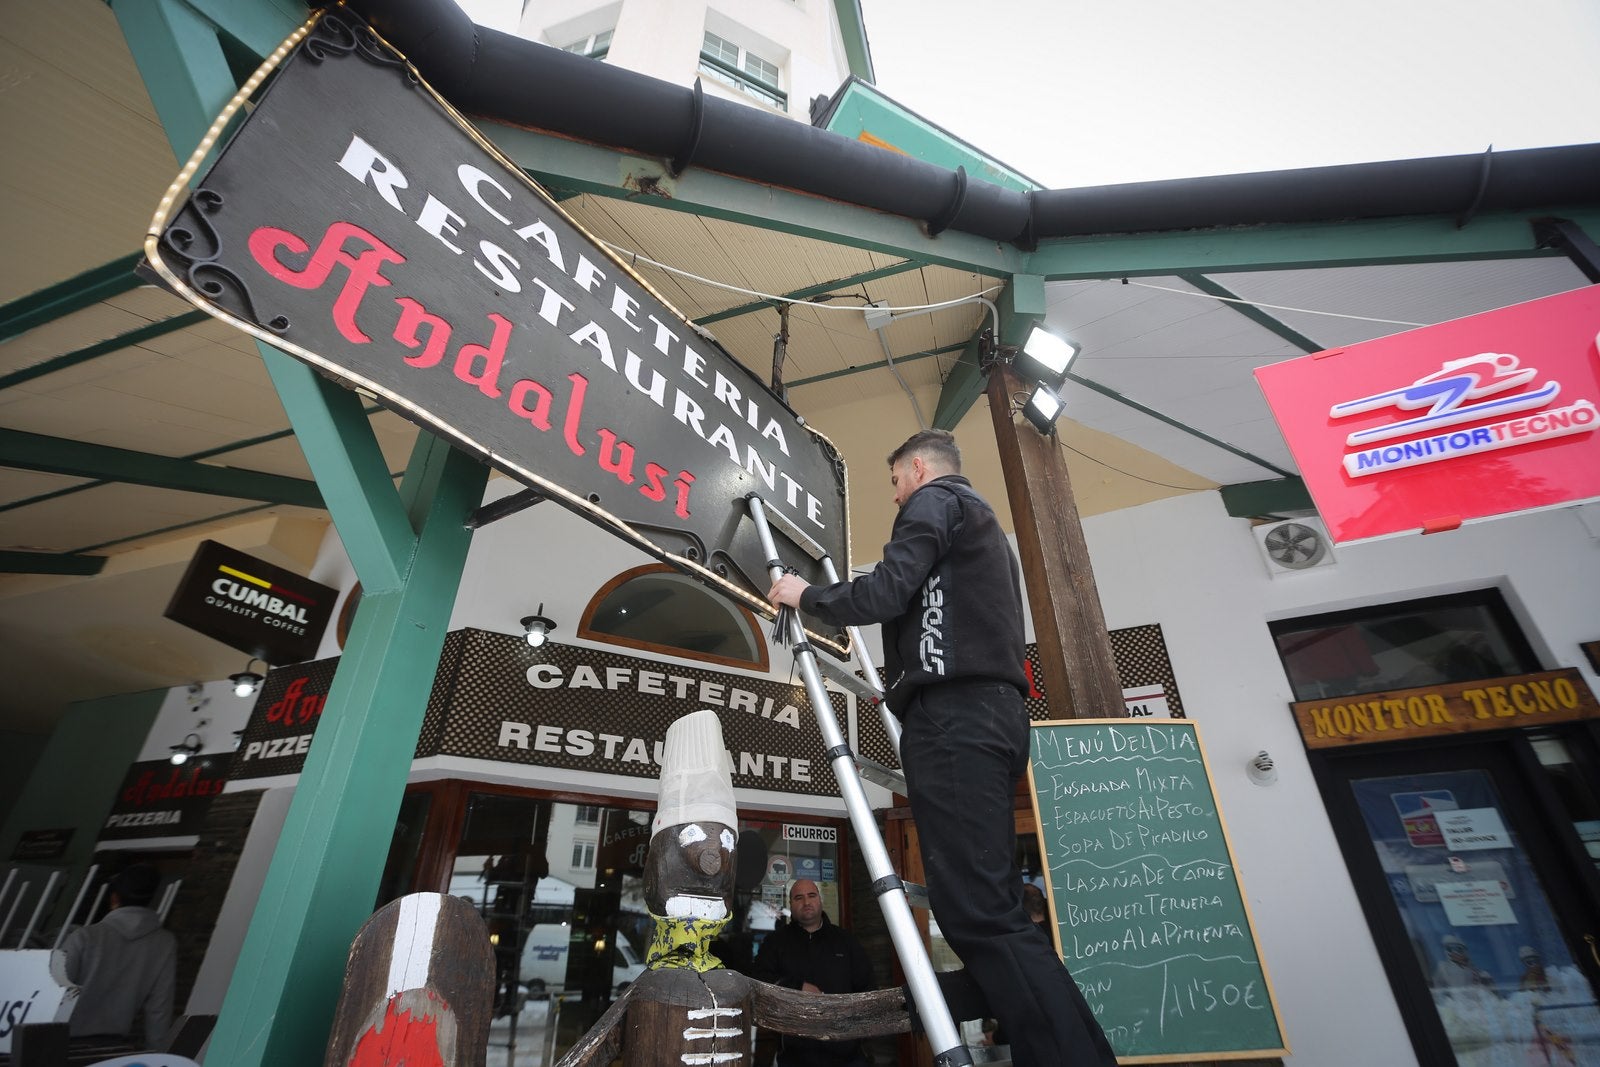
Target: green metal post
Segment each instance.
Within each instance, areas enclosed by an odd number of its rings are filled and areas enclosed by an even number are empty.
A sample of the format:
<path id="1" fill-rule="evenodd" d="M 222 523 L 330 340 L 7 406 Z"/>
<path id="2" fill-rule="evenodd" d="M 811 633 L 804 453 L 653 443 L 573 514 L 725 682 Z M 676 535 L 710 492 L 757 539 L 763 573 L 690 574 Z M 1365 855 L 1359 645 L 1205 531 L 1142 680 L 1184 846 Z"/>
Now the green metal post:
<path id="1" fill-rule="evenodd" d="M 365 591 L 217 1021 L 206 1059 L 233 1067 L 321 1063 L 351 939 L 370 914 L 470 542 L 466 519 L 481 500 L 488 470 L 429 435 L 421 435 L 397 496 L 359 402 L 332 389 L 281 353 L 264 348 L 263 356 Z M 220 27 L 202 5 L 169 0 L 113 0 L 116 13 L 179 158 L 187 156 L 235 88 L 219 39 Z M 249 0 L 252 35 L 283 10 L 269 0 Z"/>
<path id="2" fill-rule="evenodd" d="M 985 390 L 987 377 L 979 365 L 979 337 L 984 329 L 996 327 L 995 343 L 1020 344 L 1031 327 L 1044 319 L 1046 312 L 1045 280 L 1037 275 L 1019 274 L 1011 277 L 1008 285 L 995 302 L 1000 321 L 994 324 L 991 316 L 986 316 L 947 377 L 936 406 L 933 424 L 936 428 L 953 430 Z"/>
<path id="3" fill-rule="evenodd" d="M 427 434 L 403 484 L 422 532 L 412 566 L 401 589 L 374 595 L 364 594 L 220 1013 L 207 1058 L 234 1066 L 320 1063 L 340 991 L 348 948 L 359 926 L 370 916 L 470 541 L 464 520 L 481 501 L 488 470 Z"/>

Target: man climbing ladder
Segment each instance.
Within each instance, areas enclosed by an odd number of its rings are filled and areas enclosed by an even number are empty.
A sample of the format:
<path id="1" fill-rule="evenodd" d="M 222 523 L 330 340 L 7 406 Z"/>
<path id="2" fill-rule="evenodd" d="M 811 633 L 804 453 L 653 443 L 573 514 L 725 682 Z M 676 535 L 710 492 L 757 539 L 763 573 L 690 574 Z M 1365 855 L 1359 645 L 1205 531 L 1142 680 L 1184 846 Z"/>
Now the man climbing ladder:
<path id="1" fill-rule="evenodd" d="M 942 931 L 986 996 L 990 1012 L 1012 1036 L 1013 1062 L 1020 1067 L 1116 1064 L 1109 1044 L 1065 966 L 1033 928 L 1022 907 L 1020 878 L 1013 862 L 1012 796 L 1028 756 L 1024 629 L 1019 569 L 992 509 L 960 474 L 960 452 L 951 433 L 926 429 L 907 440 L 888 458 L 898 515 L 878 567 L 856 580 L 816 587 L 793 575 L 777 576 L 767 597 L 776 605 L 797 608 L 835 625 L 881 624 L 889 703 L 904 725 L 901 754 L 927 875 L 930 901 Z"/>

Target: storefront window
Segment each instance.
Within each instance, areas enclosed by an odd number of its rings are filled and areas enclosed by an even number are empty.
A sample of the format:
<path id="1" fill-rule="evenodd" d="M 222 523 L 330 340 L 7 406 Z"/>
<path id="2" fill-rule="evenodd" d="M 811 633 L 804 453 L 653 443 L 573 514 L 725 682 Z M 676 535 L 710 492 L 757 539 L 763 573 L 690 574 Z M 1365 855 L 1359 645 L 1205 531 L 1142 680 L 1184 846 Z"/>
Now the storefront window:
<path id="1" fill-rule="evenodd" d="M 834 923 L 842 922 L 842 883 L 836 830 L 833 826 L 789 821 L 746 821 L 742 821 L 738 850 L 739 873 L 734 921 L 730 926 L 729 944 L 718 951 L 728 966 L 741 970 L 759 949 L 762 941 L 787 916 L 789 887 L 796 879 L 809 879 L 817 884 L 824 911 Z"/>
<path id="2" fill-rule="evenodd" d="M 1567 740 L 1554 736 L 1537 736 L 1530 739 L 1532 747 L 1577 835 L 1596 867 L 1600 869 L 1600 795 L 1596 792 L 1595 778 L 1580 767 Z"/>
<path id="3" fill-rule="evenodd" d="M 1458 1064 L 1593 1063 L 1600 1054 L 1600 1017 L 1588 982 L 1569 951 L 1546 890 L 1488 773 L 1478 770 L 1355 779 L 1350 782 L 1364 825 Z"/>
<path id="4" fill-rule="evenodd" d="M 761 671 L 769 669 L 766 646 L 753 613 L 709 591 L 696 581 L 664 565 L 652 564 L 622 573 L 600 590 L 586 608 L 578 629 L 579 636 L 628 647 Z"/>
<path id="5" fill-rule="evenodd" d="M 451 870 L 448 892 L 471 902 L 483 917 L 496 953 L 496 987 L 488 1066 L 503 1067 L 552 1063 L 566 1052 L 643 970 L 652 929 L 644 898 L 643 871 L 650 838 L 651 811 L 564 803 L 505 793 L 469 792 L 464 819 Z M 775 820 L 740 822 L 735 919 L 714 949 L 730 969 L 747 969 L 766 934 L 781 920 L 791 880 L 802 877 L 816 880 L 831 918 L 841 919 L 841 876 L 836 829 L 830 825 Z"/>
<path id="6" fill-rule="evenodd" d="M 390 849 L 381 879 L 376 907 L 380 908 L 389 902 L 417 890 L 414 880 L 418 856 L 423 840 L 433 794 L 426 792 L 412 791 L 405 794 L 393 833 Z"/>
<path id="7" fill-rule="evenodd" d="M 1303 617 L 1269 624 L 1297 702 L 1530 673 L 1541 669 L 1497 590 L 1487 589 L 1465 594 L 1421 599 L 1350 611 Z"/>

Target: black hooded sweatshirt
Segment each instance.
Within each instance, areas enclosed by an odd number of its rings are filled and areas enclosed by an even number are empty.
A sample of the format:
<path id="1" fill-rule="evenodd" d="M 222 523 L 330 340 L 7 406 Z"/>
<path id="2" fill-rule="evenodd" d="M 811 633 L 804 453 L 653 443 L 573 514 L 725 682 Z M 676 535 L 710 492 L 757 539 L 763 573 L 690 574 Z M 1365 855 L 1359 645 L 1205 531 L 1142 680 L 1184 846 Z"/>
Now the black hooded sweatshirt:
<path id="1" fill-rule="evenodd" d="M 881 561 L 871 572 L 853 581 L 807 588 L 801 598 L 802 609 L 833 625 L 881 624 L 889 707 L 902 714 L 920 687 L 955 680 L 991 680 L 1012 684 L 1026 695 L 1025 636 L 1018 565 L 992 509 L 961 475 L 944 475 L 929 481 L 911 494 L 898 513 Z"/>

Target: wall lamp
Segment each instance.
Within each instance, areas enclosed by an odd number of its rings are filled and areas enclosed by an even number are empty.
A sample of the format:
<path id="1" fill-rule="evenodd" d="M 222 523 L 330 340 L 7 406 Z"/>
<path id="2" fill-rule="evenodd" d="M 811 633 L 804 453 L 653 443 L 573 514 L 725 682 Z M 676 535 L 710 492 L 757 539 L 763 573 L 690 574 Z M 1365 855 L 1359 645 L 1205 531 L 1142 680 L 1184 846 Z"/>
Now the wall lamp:
<path id="1" fill-rule="evenodd" d="M 232 684 L 235 695 L 241 698 L 249 697 L 258 691 L 264 680 L 264 676 L 251 669 L 252 665 L 260 661 L 265 668 L 265 662 L 253 657 L 248 663 L 245 670 L 229 676 L 229 680 Z"/>
<path id="2" fill-rule="evenodd" d="M 190 732 L 180 743 L 170 746 L 172 754 L 169 758 L 171 765 L 182 765 L 192 756 L 199 754 L 203 746 L 199 733 Z"/>
<path id="3" fill-rule="evenodd" d="M 541 602 L 536 614 L 522 618 L 521 623 L 524 629 L 526 641 L 530 647 L 536 648 L 540 647 L 545 643 L 550 632 L 556 628 L 556 624 L 542 614 L 544 606 Z"/>

